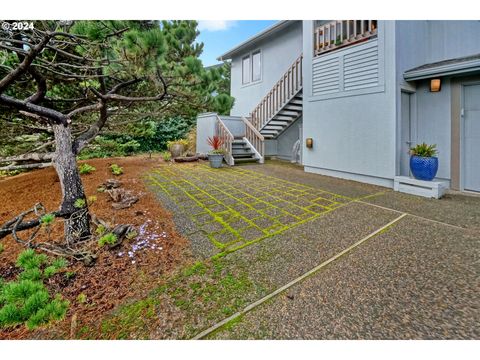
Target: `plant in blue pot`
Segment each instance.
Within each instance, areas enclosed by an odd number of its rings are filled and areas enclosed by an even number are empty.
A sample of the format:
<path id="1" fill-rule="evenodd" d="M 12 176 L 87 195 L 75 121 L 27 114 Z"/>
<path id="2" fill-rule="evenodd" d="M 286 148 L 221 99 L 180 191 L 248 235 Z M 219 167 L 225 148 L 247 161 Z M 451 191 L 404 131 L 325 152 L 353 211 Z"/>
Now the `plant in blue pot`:
<path id="1" fill-rule="evenodd" d="M 438 169 L 438 157 L 436 157 L 437 153 L 436 144 L 430 145 L 423 143 L 422 144 L 418 144 L 414 147 L 410 149 L 410 168 L 413 175 L 416 179 L 421 180 L 430 181 L 434 179 L 437 173 Z"/>

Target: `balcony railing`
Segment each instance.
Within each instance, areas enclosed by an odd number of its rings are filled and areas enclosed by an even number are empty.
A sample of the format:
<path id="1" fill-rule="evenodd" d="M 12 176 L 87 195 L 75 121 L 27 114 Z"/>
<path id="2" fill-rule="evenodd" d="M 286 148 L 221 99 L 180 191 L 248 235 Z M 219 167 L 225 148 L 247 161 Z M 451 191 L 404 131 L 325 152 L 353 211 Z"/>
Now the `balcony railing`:
<path id="1" fill-rule="evenodd" d="M 315 28 L 314 37 L 314 48 L 315 56 L 330 51 L 356 43 L 363 41 L 377 35 L 377 20 L 337 20 L 322 25 Z"/>

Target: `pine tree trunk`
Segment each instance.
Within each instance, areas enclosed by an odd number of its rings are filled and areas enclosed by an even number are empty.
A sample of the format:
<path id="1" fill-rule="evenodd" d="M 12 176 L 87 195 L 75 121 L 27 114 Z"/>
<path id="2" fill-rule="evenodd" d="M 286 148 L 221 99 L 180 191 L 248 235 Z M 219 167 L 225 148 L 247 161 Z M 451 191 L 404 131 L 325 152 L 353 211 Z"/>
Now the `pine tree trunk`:
<path id="1" fill-rule="evenodd" d="M 72 148 L 72 143 L 71 130 L 69 126 L 58 125 L 54 125 L 53 128 L 55 136 L 56 149 L 53 163 L 60 181 L 62 193 L 62 203 L 59 211 L 64 214 L 73 214 L 65 218 L 65 239 L 67 243 L 74 243 L 85 239 L 90 236 L 90 218 L 84 192 L 83 187 L 77 166 L 76 157 Z M 85 207 L 81 208 L 75 207 L 75 201 L 78 199 L 85 199 Z"/>

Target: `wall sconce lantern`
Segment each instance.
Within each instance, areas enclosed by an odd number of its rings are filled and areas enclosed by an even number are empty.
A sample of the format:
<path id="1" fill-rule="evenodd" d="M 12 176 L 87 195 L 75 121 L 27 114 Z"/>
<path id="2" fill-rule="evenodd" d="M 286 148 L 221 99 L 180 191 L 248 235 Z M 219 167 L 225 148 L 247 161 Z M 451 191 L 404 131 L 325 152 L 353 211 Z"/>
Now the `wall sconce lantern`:
<path id="1" fill-rule="evenodd" d="M 439 92 L 441 89 L 441 79 L 431 79 L 430 86 L 430 92 Z"/>
<path id="2" fill-rule="evenodd" d="M 308 148 L 312 148 L 313 146 L 313 138 L 306 138 L 306 147 Z"/>

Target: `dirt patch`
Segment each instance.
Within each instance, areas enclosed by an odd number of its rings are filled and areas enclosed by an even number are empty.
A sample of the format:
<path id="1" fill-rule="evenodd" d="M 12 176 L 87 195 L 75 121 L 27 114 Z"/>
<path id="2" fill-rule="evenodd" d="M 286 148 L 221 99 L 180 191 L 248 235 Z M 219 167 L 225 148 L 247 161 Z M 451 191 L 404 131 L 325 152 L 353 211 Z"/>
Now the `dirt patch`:
<path id="1" fill-rule="evenodd" d="M 145 187 L 143 176 L 147 171 L 162 164 L 162 160 L 157 157 L 136 156 L 127 158 L 94 159 L 83 161 L 97 168 L 93 173 L 81 176 L 87 197 L 95 195 L 96 199 L 90 207 L 91 213 L 111 224 L 132 224 L 136 228 L 138 235 L 132 239 L 125 240 L 120 248 L 101 250 L 95 266 L 87 267 L 77 262 L 71 263 L 66 272 L 56 275 L 49 280 L 47 287 L 53 292 L 59 292 L 70 301 L 70 307 L 64 321 L 54 324 L 47 328 L 28 331 L 22 326 L 7 330 L 0 331 L 0 338 L 18 339 L 23 338 L 69 338 L 72 324 L 74 337 L 83 337 L 81 330 L 87 328 L 91 331 L 99 331 L 101 320 L 109 310 L 130 299 L 144 296 L 156 283 L 160 277 L 169 273 L 180 265 L 187 263 L 190 255 L 188 241 L 177 233 L 171 216 Z M 37 202 L 41 202 L 48 211 L 57 210 L 61 200 L 61 194 L 59 180 L 53 168 L 47 168 L 0 180 L 0 225 L 21 212 L 30 208 Z M 109 195 L 105 192 L 98 192 L 97 188 L 108 179 L 115 178 L 121 181 L 123 187 L 139 196 L 139 201 L 126 209 L 114 209 Z M 9 280 L 19 273 L 14 264 L 19 253 L 24 249 L 10 236 L 1 241 L 6 248 L 0 255 L 0 275 Z M 38 240 L 46 240 L 48 236 L 52 239 L 62 239 L 63 227 L 60 221 L 51 228 L 50 236 L 41 229 Z M 124 174 L 115 177 L 110 170 L 110 165 L 115 163 L 124 168 Z"/>

